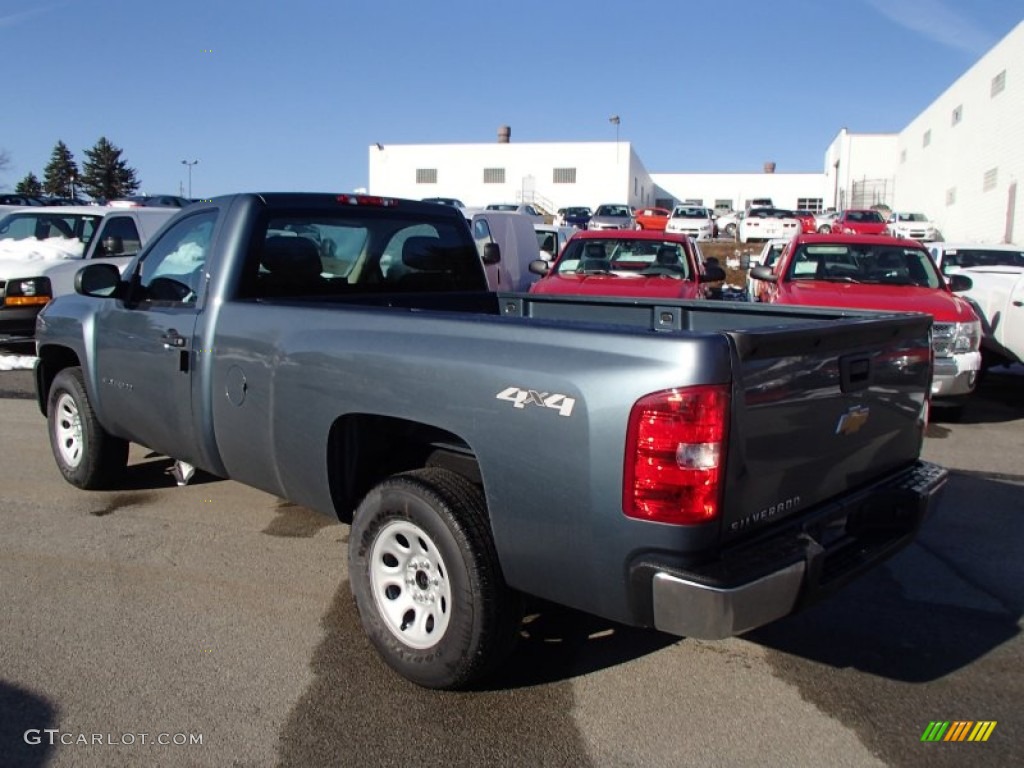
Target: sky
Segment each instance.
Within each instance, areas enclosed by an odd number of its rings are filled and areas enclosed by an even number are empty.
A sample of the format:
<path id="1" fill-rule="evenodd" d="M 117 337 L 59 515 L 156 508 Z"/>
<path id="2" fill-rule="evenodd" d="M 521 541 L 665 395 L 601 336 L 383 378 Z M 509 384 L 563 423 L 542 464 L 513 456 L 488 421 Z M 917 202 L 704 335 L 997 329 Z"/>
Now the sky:
<path id="1" fill-rule="evenodd" d="M 754 172 L 773 160 L 779 172 L 820 172 L 826 149 L 842 127 L 859 134 L 900 131 L 1024 18 L 1024 0 L 672 0 L 663 3 L 451 0 L 444 2 L 320 0 L 173 0 L 0 0 L 0 44 L 6 64 L 0 108 L 0 149 L 10 160 L 0 175 L 0 190 L 11 190 L 30 171 L 40 178 L 58 140 L 68 145 L 80 167 L 100 136 L 115 144 L 141 181 L 141 193 L 187 194 L 199 198 L 240 191 L 350 191 L 368 185 L 368 150 L 373 144 L 494 143 L 500 125 L 510 125 L 512 142 L 614 141 L 617 128 L 650 172 Z"/>

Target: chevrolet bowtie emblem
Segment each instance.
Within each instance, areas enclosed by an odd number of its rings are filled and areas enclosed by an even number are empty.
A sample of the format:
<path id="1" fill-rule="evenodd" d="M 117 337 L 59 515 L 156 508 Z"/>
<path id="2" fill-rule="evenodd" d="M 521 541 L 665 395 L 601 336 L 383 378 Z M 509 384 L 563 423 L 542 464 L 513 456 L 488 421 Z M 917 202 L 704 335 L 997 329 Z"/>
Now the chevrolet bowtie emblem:
<path id="1" fill-rule="evenodd" d="M 861 429 L 868 419 L 869 413 L 869 408 L 865 406 L 856 406 L 851 408 L 841 416 L 836 427 L 835 434 L 841 434 L 850 435 L 855 433 Z"/>

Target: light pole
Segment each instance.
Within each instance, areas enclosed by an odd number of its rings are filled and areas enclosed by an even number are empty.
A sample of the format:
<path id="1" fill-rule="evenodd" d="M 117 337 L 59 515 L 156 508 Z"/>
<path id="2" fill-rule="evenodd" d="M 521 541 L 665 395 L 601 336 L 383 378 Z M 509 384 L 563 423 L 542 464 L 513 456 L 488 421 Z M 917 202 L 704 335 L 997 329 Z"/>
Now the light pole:
<path id="1" fill-rule="evenodd" d="M 180 162 L 188 167 L 188 197 L 191 201 L 192 195 L 192 167 L 199 163 L 198 159 L 194 160 L 183 160 Z"/>
<path id="2" fill-rule="evenodd" d="M 616 137 L 615 139 L 616 143 L 616 161 L 618 164 L 619 156 L 619 126 L 621 121 L 619 115 L 613 115 L 609 118 L 609 122 L 615 125 Z"/>

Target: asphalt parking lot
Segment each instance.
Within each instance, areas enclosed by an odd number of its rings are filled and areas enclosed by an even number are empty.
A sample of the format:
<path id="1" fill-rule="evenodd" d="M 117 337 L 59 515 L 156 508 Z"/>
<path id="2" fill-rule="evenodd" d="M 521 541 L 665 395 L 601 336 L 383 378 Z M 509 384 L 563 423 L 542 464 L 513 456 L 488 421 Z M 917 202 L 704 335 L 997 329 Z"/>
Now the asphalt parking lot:
<path id="1" fill-rule="evenodd" d="M 128 483 L 117 492 L 84 493 L 64 483 L 54 465 L 27 370 L 0 372 L 0 574 L 5 612 L 0 627 L 0 765 L 132 765 L 586 766 L 785 765 L 1006 766 L 1024 764 L 1024 663 L 1020 621 L 1024 606 L 1024 471 L 1024 377 L 1014 372 L 991 373 L 956 424 L 935 418 L 923 453 L 954 472 L 939 509 L 913 546 L 823 604 L 740 638 L 711 644 L 636 630 L 541 605 L 506 670 L 485 689 L 457 694 L 422 691 L 397 678 L 379 661 L 362 634 L 345 579 L 347 529 L 267 494 L 212 477 L 176 488 L 166 460 L 133 447 Z M 997 721 L 986 743 L 923 743 L 922 732 L 934 720 Z"/>

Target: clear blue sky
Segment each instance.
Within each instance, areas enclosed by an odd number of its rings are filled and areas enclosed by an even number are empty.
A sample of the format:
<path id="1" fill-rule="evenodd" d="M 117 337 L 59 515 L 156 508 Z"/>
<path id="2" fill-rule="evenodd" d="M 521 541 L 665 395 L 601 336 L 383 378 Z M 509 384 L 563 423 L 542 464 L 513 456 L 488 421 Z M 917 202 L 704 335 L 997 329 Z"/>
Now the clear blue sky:
<path id="1" fill-rule="evenodd" d="M 79 164 L 101 135 L 117 145 L 149 193 L 176 193 L 188 181 L 183 159 L 199 160 L 192 173 L 193 197 L 254 190 L 347 191 L 368 184 L 368 145 L 383 144 L 492 142 L 501 124 L 512 126 L 512 142 L 615 140 L 610 115 L 620 115 L 620 139 L 631 142 L 649 171 L 751 171 L 774 159 L 779 171 L 819 171 L 825 149 L 843 126 L 854 132 L 898 132 L 1024 18 L 1022 0 L 672 0 L 662 3 L 451 0 L 447 2 L 266 0 L 0 0 L 0 43 L 6 70 L 0 113 L 0 149 L 9 155 L 10 167 L 0 174 L 0 189 L 10 189 L 31 170 L 40 178 L 58 139 L 66 142 Z"/>

